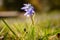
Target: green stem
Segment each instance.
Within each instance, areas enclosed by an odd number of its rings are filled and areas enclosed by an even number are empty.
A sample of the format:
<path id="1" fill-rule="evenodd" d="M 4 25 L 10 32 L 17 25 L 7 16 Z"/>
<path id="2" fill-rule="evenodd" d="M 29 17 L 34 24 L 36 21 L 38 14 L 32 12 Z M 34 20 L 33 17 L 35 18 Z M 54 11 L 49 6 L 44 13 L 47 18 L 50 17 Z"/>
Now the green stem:
<path id="1" fill-rule="evenodd" d="M 33 26 L 34 24 L 33 16 L 30 16 Z"/>

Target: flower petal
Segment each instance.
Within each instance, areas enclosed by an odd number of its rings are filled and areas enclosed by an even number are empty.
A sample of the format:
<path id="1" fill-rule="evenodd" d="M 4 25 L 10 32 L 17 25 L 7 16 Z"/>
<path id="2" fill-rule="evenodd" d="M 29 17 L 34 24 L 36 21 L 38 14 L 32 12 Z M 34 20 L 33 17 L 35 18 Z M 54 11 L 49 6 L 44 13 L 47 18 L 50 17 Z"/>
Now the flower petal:
<path id="1" fill-rule="evenodd" d="M 24 16 L 28 15 L 28 13 L 27 11 L 24 15 L 26 15 Z"/>
<path id="2" fill-rule="evenodd" d="M 25 7 L 20 8 L 23 10 L 27 8 Z"/>

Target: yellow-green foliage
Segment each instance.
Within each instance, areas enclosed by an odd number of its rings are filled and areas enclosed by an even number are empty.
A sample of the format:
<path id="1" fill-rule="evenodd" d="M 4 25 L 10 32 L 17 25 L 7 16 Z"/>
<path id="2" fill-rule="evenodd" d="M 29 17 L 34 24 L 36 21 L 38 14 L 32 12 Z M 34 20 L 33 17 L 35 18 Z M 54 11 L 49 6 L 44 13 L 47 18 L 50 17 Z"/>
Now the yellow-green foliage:
<path id="1" fill-rule="evenodd" d="M 0 37 L 3 36 L 3 38 L 1 39 L 6 40 L 48 40 L 50 36 L 54 35 L 60 32 L 60 19 L 58 17 L 58 19 L 50 17 L 46 15 L 43 17 L 42 16 L 38 17 L 38 18 L 35 18 L 34 22 L 35 20 L 35 24 L 33 25 L 30 24 L 25 22 L 17 22 L 17 21 L 11 24 L 10 25 L 6 19 L 1 19 L 0 22 L 0 29 L 1 27 L 0 32 Z M 41 17 L 42 17 L 41 19 L 40 17 Z M 36 21 L 36 19 L 37 19 L 37 20 Z M 28 22 L 28 21 L 27 20 L 27 22 Z"/>

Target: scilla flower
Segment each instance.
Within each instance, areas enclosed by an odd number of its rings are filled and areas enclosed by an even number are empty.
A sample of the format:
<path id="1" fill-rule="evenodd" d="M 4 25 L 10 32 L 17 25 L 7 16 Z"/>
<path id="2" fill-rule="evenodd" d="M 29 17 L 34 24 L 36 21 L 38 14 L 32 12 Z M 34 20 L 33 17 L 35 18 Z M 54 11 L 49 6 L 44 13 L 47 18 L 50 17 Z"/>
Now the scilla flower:
<path id="1" fill-rule="evenodd" d="M 27 12 L 24 14 L 24 15 L 28 17 L 33 15 L 35 13 L 34 10 L 33 6 L 30 5 L 32 4 L 24 4 L 24 7 L 20 8 L 25 11 Z"/>
<path id="2" fill-rule="evenodd" d="M 35 12 L 34 11 L 34 7 L 30 4 L 24 4 L 24 7 L 20 8 L 25 11 L 27 12 L 24 14 L 24 15 L 31 18 L 32 24 L 34 24 L 33 17 L 33 16 Z"/>

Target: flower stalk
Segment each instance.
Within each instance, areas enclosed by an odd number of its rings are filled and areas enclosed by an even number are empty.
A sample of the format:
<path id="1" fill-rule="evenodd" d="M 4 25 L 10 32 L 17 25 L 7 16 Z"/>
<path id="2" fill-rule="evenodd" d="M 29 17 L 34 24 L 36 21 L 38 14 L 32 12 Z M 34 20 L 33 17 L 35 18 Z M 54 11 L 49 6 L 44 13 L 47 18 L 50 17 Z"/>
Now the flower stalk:
<path id="1" fill-rule="evenodd" d="M 33 26 L 34 24 L 33 16 L 30 16 Z"/>
<path id="2" fill-rule="evenodd" d="M 25 11 L 27 12 L 24 14 L 25 16 L 30 17 L 31 20 L 33 25 L 34 25 L 33 14 L 34 16 L 35 10 L 34 12 L 34 8 L 31 4 L 27 3 L 29 4 L 24 4 L 24 7 L 20 8 Z"/>

